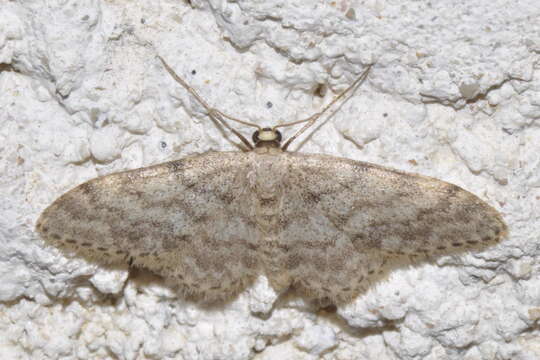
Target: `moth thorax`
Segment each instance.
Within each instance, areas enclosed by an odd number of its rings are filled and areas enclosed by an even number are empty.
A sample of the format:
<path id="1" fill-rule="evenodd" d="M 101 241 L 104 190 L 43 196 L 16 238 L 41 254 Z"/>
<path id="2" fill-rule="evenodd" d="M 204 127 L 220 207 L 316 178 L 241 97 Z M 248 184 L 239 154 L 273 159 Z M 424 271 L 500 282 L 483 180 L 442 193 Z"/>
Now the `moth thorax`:
<path id="1" fill-rule="evenodd" d="M 254 144 L 256 148 L 263 147 L 272 147 L 279 148 L 281 143 L 282 138 L 281 133 L 277 130 L 269 128 L 264 128 L 254 132 L 252 138 Z"/>

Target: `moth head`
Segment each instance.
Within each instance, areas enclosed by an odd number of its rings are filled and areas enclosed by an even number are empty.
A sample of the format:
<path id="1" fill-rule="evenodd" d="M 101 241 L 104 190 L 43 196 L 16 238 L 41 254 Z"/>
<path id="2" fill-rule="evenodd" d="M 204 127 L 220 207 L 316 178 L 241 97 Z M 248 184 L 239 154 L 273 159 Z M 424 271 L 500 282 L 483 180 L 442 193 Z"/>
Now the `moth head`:
<path id="1" fill-rule="evenodd" d="M 256 148 L 263 147 L 272 147 L 279 148 L 281 144 L 282 136 L 278 130 L 270 128 L 264 128 L 254 132 L 252 138 L 254 144 Z"/>

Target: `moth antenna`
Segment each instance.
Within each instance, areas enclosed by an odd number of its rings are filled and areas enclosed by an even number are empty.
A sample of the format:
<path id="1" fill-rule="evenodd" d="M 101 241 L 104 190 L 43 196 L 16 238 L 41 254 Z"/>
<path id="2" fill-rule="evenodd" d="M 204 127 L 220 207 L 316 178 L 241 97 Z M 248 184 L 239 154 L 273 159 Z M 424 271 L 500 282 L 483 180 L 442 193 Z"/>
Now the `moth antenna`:
<path id="1" fill-rule="evenodd" d="M 347 93 L 365 80 L 373 64 L 369 64 L 364 72 L 347 88 L 343 91 L 337 96 L 320 111 L 305 119 L 293 121 L 288 123 L 281 124 L 273 127 L 274 130 L 279 127 L 283 127 L 290 126 L 302 123 L 307 123 L 298 131 L 286 141 L 282 147 L 282 151 L 286 151 L 288 147 L 293 141 L 310 127 L 331 107 L 343 97 Z"/>
<path id="2" fill-rule="evenodd" d="M 208 105 L 200 95 L 184 80 L 171 68 L 161 56 L 156 54 L 157 58 L 161 61 L 164 67 L 171 76 L 187 90 L 192 96 L 196 98 L 199 103 L 207 110 L 209 116 L 220 123 L 235 135 L 247 146 L 249 150 L 252 150 L 253 148 L 252 144 L 241 134 L 236 130 L 231 127 L 224 119 L 225 118 L 238 123 L 248 126 L 254 127 L 259 130 L 261 129 L 259 125 L 236 118 L 226 114 L 219 110 L 215 109 Z"/>

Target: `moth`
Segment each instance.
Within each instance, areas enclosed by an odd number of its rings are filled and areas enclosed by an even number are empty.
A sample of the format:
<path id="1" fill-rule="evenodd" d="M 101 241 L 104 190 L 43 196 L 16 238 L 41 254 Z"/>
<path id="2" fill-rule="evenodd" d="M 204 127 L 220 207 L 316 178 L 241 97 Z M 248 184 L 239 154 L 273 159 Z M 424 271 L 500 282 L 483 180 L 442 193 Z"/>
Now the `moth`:
<path id="1" fill-rule="evenodd" d="M 499 213 L 481 199 L 460 187 L 437 179 L 349 159 L 319 154 L 306 154 L 286 151 L 290 144 L 348 92 L 367 78 L 370 66 L 348 87 L 317 113 L 305 119 L 269 127 L 263 127 L 228 115 L 210 106 L 158 55 L 165 69 L 205 108 L 209 115 L 238 137 L 245 146 L 244 151 L 210 152 L 152 166 L 108 175 L 85 182 L 61 196 L 41 214 L 36 226 L 37 231 L 50 244 L 103 264 L 125 263 L 144 268 L 162 276 L 186 296 L 210 302 L 226 299 L 238 293 L 260 275 L 265 275 L 274 288 L 283 289 L 293 286 L 301 293 L 315 299 L 328 299 L 335 303 L 349 302 L 370 284 L 391 270 L 394 259 L 446 254 L 456 250 L 477 248 L 497 243 L 506 235 L 507 228 Z M 251 142 L 228 124 L 227 120 L 256 128 Z M 284 143 L 278 128 L 305 124 Z"/>

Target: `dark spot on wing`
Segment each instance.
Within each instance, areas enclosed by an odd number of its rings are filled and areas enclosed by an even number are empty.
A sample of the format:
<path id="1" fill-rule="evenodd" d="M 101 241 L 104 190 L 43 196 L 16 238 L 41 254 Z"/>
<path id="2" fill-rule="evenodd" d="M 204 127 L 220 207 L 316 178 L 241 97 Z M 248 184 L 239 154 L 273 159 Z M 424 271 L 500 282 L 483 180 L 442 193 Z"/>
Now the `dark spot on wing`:
<path id="1" fill-rule="evenodd" d="M 95 192 L 95 188 L 93 184 L 90 183 L 92 182 L 87 182 L 78 186 L 78 189 L 85 195 L 90 195 L 94 193 Z"/>
<path id="2" fill-rule="evenodd" d="M 259 246 L 252 242 L 248 242 L 250 241 L 246 242 L 246 245 L 249 250 L 256 251 L 258 250 Z"/>
<path id="3" fill-rule="evenodd" d="M 174 173 L 175 172 L 179 172 L 183 170 L 184 170 L 185 166 L 184 162 L 180 160 L 176 161 L 174 161 L 167 163 L 166 164 L 166 165 L 169 170 L 170 171 Z"/>
<path id="4" fill-rule="evenodd" d="M 234 200 L 234 196 L 232 192 L 221 192 L 218 196 L 219 199 L 224 203 L 228 205 L 232 203 Z"/>
<path id="5" fill-rule="evenodd" d="M 298 268 L 298 266 L 300 266 L 301 261 L 300 256 L 299 256 L 296 254 L 292 254 L 287 257 L 286 263 L 285 265 L 287 269 L 292 270 Z"/>
<path id="6" fill-rule="evenodd" d="M 187 235 L 183 235 L 175 237 L 175 241 L 184 242 L 191 242 L 192 240 L 191 236 Z"/>
<path id="7" fill-rule="evenodd" d="M 276 246 L 278 248 L 284 251 L 284 252 L 288 252 L 290 249 L 289 245 L 281 243 L 277 243 Z"/>
<path id="8" fill-rule="evenodd" d="M 304 193 L 306 198 L 306 202 L 316 204 L 320 202 L 321 198 L 320 194 L 310 191 L 305 191 Z"/>
<path id="9" fill-rule="evenodd" d="M 258 202 L 261 207 L 266 207 L 275 208 L 277 205 L 278 199 L 277 197 L 274 197 L 270 198 L 260 198 L 259 197 Z"/>
<path id="10" fill-rule="evenodd" d="M 208 222 L 209 218 L 210 217 L 206 214 L 200 214 L 202 215 L 194 216 L 193 217 L 193 221 L 195 224 L 199 224 Z"/>
<path id="11" fill-rule="evenodd" d="M 462 189 L 459 187 L 453 184 L 448 184 L 445 190 L 448 197 L 454 197 L 456 193 L 460 192 Z"/>

